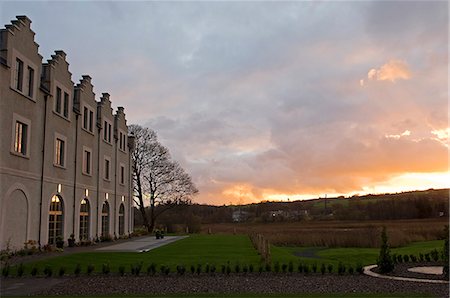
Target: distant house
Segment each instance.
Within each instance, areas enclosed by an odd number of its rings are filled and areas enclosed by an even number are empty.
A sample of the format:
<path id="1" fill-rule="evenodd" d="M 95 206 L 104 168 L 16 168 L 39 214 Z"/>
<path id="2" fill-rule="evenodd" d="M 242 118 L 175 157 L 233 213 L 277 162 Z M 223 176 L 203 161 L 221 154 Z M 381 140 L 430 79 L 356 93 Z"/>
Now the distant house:
<path id="1" fill-rule="evenodd" d="M 232 218 L 233 222 L 244 222 L 248 220 L 250 215 L 250 213 L 246 211 L 238 210 L 237 210 L 232 213 Z"/>

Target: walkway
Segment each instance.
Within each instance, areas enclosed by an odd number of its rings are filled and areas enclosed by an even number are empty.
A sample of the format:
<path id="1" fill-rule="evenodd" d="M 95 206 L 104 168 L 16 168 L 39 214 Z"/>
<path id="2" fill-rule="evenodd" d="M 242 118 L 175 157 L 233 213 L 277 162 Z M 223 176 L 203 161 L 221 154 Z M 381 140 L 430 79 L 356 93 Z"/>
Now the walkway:
<path id="1" fill-rule="evenodd" d="M 364 274 L 368 275 L 369 276 L 394 280 L 405 281 L 419 282 L 428 283 L 433 283 L 448 284 L 449 282 L 450 281 L 442 280 L 434 280 L 430 279 L 412 278 L 405 277 L 391 276 L 383 275 L 373 272 L 374 271 L 370 271 L 378 266 L 376 265 L 372 265 L 368 266 L 364 266 Z"/>
<path id="2" fill-rule="evenodd" d="M 166 236 L 162 239 L 158 239 L 154 236 L 148 236 L 134 240 L 102 247 L 95 250 L 97 251 L 120 252 L 146 252 L 148 251 L 176 241 L 187 237 L 189 236 Z"/>

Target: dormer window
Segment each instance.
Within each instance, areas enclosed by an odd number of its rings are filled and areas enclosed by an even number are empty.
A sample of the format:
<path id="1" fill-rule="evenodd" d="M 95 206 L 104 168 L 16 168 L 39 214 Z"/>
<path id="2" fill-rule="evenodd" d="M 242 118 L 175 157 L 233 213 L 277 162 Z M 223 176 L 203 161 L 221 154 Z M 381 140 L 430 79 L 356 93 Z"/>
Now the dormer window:
<path id="1" fill-rule="evenodd" d="M 29 60 L 18 52 L 13 50 L 13 68 L 12 66 L 13 72 L 11 76 L 11 80 L 10 87 L 14 90 L 26 97 L 35 101 L 36 85 L 37 80 L 36 76 L 37 74 L 37 67 Z"/>
<path id="2" fill-rule="evenodd" d="M 56 83 L 55 94 L 54 112 L 58 115 L 68 120 L 69 120 L 69 115 L 70 109 L 69 111 L 70 103 L 70 94 L 68 90 L 61 86 L 61 84 Z"/>
<path id="3" fill-rule="evenodd" d="M 24 64 L 22 60 L 18 58 L 16 58 L 16 62 L 15 77 L 15 89 L 19 90 L 17 91 L 22 91 L 23 87 L 23 72 Z"/>

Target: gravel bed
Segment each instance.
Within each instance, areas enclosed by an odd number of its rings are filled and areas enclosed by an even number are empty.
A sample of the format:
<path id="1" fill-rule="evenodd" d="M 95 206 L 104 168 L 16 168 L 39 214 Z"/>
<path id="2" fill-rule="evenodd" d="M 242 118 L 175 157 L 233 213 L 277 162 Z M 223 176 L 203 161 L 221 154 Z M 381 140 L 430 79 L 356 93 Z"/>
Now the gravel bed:
<path id="1" fill-rule="evenodd" d="M 306 276 L 302 274 L 278 274 L 264 273 L 260 274 L 236 274 L 228 276 L 220 274 L 214 276 L 206 275 L 195 276 L 191 275 L 179 276 L 175 275 L 163 276 L 101 276 L 62 278 L 63 281 L 45 290 L 35 293 L 39 295 L 88 295 L 133 294 L 218 293 L 266 293 L 270 294 L 281 293 L 400 293 L 431 294 L 440 297 L 449 297 L 449 289 L 448 284 L 427 284 L 423 283 L 389 280 L 360 275 L 312 275 Z M 40 279 L 45 282 L 45 277 Z"/>

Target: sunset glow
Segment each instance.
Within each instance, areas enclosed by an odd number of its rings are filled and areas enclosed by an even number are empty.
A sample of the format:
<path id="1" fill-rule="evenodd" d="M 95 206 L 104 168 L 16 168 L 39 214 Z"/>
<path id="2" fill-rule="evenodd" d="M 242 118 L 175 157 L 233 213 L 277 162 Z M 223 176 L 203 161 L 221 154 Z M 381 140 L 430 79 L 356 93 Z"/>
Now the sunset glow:
<path id="1" fill-rule="evenodd" d="M 135 123 L 151 127 L 176 160 L 190 173 L 200 192 L 194 202 L 220 205 L 257 202 L 263 200 L 291 200 L 359 194 L 395 192 L 450 187 L 449 160 L 448 53 L 448 2 L 371 1 L 215 2 L 143 2 L 49 3 L 0 2 L 3 23 L 18 14 L 29 14 L 37 31 L 42 54 L 46 58 L 57 48 L 65 48 L 74 82 L 85 72 L 93 76 L 94 93 L 110 92 L 113 104 L 126 107 L 128 124 Z M 81 32 L 90 32 L 84 43 L 73 41 L 70 37 Z"/>

